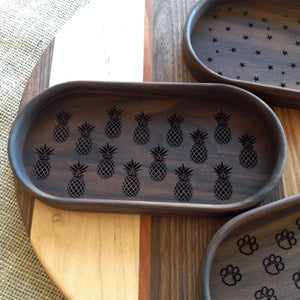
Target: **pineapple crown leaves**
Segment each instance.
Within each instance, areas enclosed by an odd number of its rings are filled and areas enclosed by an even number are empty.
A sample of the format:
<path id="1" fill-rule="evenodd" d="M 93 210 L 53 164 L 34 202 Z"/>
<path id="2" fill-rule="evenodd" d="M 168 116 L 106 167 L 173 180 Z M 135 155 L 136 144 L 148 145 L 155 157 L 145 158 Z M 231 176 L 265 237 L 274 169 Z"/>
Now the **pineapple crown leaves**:
<path id="1" fill-rule="evenodd" d="M 225 164 L 224 165 L 222 161 L 221 163 L 217 165 L 217 166 L 213 168 L 215 173 L 216 173 L 219 179 L 223 179 L 224 180 L 229 179 L 229 175 L 233 172 L 231 172 L 232 168 Z"/>
<path id="2" fill-rule="evenodd" d="M 115 106 L 112 107 L 108 110 L 106 111 L 108 115 L 111 119 L 119 119 L 119 117 L 123 112 L 123 110 L 119 109 Z"/>
<path id="3" fill-rule="evenodd" d="M 54 149 L 53 148 L 48 146 L 45 143 L 43 146 L 37 149 L 36 148 L 36 153 L 37 153 L 40 159 L 45 160 L 49 160 L 51 154 L 52 155 L 54 151 Z"/>
<path id="4" fill-rule="evenodd" d="M 214 119 L 216 120 L 218 124 L 222 126 L 227 125 L 227 124 L 230 119 L 231 115 L 227 113 L 224 113 L 222 109 L 221 111 L 214 115 Z"/>
<path id="5" fill-rule="evenodd" d="M 190 181 L 190 177 L 192 176 L 193 171 L 194 170 L 190 168 L 185 166 L 183 163 L 182 165 L 175 169 L 175 173 L 178 177 L 180 181 Z"/>
<path id="6" fill-rule="evenodd" d="M 177 116 L 175 112 L 173 115 L 167 118 L 167 120 L 171 126 L 172 127 L 178 127 L 176 128 L 180 127 L 184 120 L 184 118 L 178 115 Z"/>
<path id="7" fill-rule="evenodd" d="M 84 123 L 79 126 L 78 125 L 78 129 L 82 135 L 84 133 L 88 136 L 90 133 L 94 131 L 95 127 L 95 126 L 91 124 L 86 121 Z"/>
<path id="8" fill-rule="evenodd" d="M 139 171 L 142 166 L 142 165 L 137 162 L 133 161 L 133 159 L 130 159 L 132 160 L 125 164 L 124 165 L 124 171 L 125 169 L 128 174 L 128 175 L 132 175 L 136 176 L 138 171 Z"/>
<path id="9" fill-rule="evenodd" d="M 78 161 L 78 162 L 70 166 L 70 170 L 75 178 L 82 178 L 84 173 L 87 171 L 88 166 L 84 164 L 80 163 L 80 161 Z"/>
<path id="10" fill-rule="evenodd" d="M 164 148 L 159 145 L 150 150 L 151 153 L 155 161 L 163 161 L 167 155 L 168 151 L 168 150 Z"/>
<path id="11" fill-rule="evenodd" d="M 252 148 L 254 143 L 255 143 L 256 139 L 256 137 L 255 137 L 247 132 L 246 133 L 242 135 L 242 136 L 238 138 L 238 140 L 242 145 L 244 147 L 248 148 Z"/>
<path id="12" fill-rule="evenodd" d="M 56 114 L 56 118 L 59 123 L 62 124 L 66 124 L 71 117 L 72 115 L 71 113 L 67 112 L 64 110 L 62 110 L 62 111 Z"/>
<path id="13" fill-rule="evenodd" d="M 112 159 L 114 154 L 116 153 L 117 148 L 112 145 L 111 145 L 107 143 L 107 144 L 102 147 L 99 148 L 99 152 L 102 154 L 104 159 Z"/>
<path id="14" fill-rule="evenodd" d="M 193 131 L 190 135 L 193 140 L 196 144 L 204 144 L 204 142 L 207 138 L 208 137 L 208 133 L 206 131 L 197 129 L 198 130 Z"/>
<path id="15" fill-rule="evenodd" d="M 144 112 L 137 114 L 135 117 L 135 119 L 140 126 L 145 126 L 143 127 L 147 126 L 147 124 L 151 119 L 151 115 L 147 114 L 143 114 L 145 113 Z"/>

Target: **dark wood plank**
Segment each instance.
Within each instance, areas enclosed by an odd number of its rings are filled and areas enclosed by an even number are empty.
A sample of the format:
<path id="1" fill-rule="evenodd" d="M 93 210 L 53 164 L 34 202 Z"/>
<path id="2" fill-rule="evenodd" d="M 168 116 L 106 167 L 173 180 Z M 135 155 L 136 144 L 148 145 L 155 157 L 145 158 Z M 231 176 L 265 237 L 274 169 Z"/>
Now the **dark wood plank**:
<path id="1" fill-rule="evenodd" d="M 30 232 L 31 228 L 33 211 L 34 208 L 35 198 L 31 193 L 27 191 L 21 183 L 16 179 L 14 179 L 18 205 L 21 216 L 24 223 L 24 226 L 28 235 L 30 236 Z"/>
<path id="2" fill-rule="evenodd" d="M 51 64 L 53 52 L 54 44 L 54 39 L 45 50 L 34 68 L 29 78 L 22 97 L 19 108 L 19 112 L 23 108 L 25 104 L 38 94 L 47 88 L 48 89 L 51 70 Z M 17 183 L 17 180 L 15 180 L 16 184 L 15 185 L 16 187 L 17 199 L 21 215 L 28 235 L 30 235 L 32 216 L 35 200 L 33 196 L 26 191 L 22 185 Z"/>
<path id="3" fill-rule="evenodd" d="M 214 233 L 225 223 L 228 218 L 172 217 L 152 217 L 151 230 L 151 299 L 202 299 L 200 268 L 203 254 Z M 190 1 L 156 0 L 154 3 L 154 16 L 153 57 L 153 81 L 183 81 L 192 82 L 196 81 L 189 72 L 184 60 L 182 58 L 182 37 L 184 24 L 188 14 L 197 1 Z M 282 182 L 277 186 L 263 203 L 267 203 L 284 197 Z"/>
<path id="4" fill-rule="evenodd" d="M 140 216 L 140 246 L 139 269 L 139 293 L 138 300 L 150 300 L 150 293 L 151 259 L 151 216 Z"/>
<path id="5" fill-rule="evenodd" d="M 151 300 L 165 299 L 179 300 L 186 299 L 202 299 L 201 290 L 201 281 L 200 270 L 202 258 L 206 247 L 214 234 L 229 218 L 210 218 L 188 217 L 152 217 L 151 236 L 152 234 L 151 247 Z"/>
<path id="6" fill-rule="evenodd" d="M 23 94 L 19 108 L 19 110 L 22 109 L 25 104 L 38 94 L 44 90 L 49 87 L 49 83 L 51 71 L 52 58 L 53 54 L 54 44 L 54 40 L 52 40 L 43 53 L 40 58 L 33 70 L 29 78 Z"/>
<path id="7" fill-rule="evenodd" d="M 183 1 L 171 0 L 154 0 L 153 27 L 154 36 L 153 37 L 153 81 L 164 82 L 194 82 L 196 81 L 191 75 L 183 59 L 182 52 L 182 45 L 183 29 L 187 16 L 191 9 L 197 2 L 197 0 L 187 0 Z"/>

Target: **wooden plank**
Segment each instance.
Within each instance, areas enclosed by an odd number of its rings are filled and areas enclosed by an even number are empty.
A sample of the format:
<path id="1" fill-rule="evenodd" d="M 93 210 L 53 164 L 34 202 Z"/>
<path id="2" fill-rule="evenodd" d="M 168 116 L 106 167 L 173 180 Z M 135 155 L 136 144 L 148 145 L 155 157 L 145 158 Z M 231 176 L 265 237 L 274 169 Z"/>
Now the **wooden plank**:
<path id="1" fill-rule="evenodd" d="M 150 300 L 150 285 L 151 271 L 150 273 L 151 265 L 151 216 L 140 216 L 140 245 L 139 268 L 139 300 Z"/>
<path id="2" fill-rule="evenodd" d="M 151 299 L 202 299 L 200 269 L 202 256 L 209 242 L 217 230 L 225 223 L 228 218 L 197 218 L 161 217 L 152 217 L 151 230 L 152 241 L 151 248 Z M 153 64 L 153 81 L 186 81 L 191 82 L 195 81 L 188 71 L 185 63 L 182 57 L 182 37 L 183 27 L 189 11 L 199 1 L 186 0 L 186 1 L 160 0 L 154 0 L 154 7 Z M 279 199 L 284 196 L 282 183 L 281 181 L 269 197 L 265 201 L 265 203 Z"/>
<path id="3" fill-rule="evenodd" d="M 202 258 L 207 245 L 214 234 L 228 219 L 224 218 L 175 217 L 152 217 L 152 224 L 151 233 L 152 237 L 151 254 L 151 299 L 202 299 L 200 270 Z"/>
<path id="4" fill-rule="evenodd" d="M 74 212 L 55 209 L 47 206 L 36 200 L 32 224 L 31 237 L 31 243 L 38 257 L 50 276 L 68 299 L 138 299 L 139 269 L 139 245 L 140 229 L 139 224 L 140 216 Z"/>
<path id="5" fill-rule="evenodd" d="M 124 215 L 89 213 L 85 213 L 57 210 L 42 204 L 36 199 L 33 214 L 31 233 L 31 243 L 46 270 L 65 296 L 71 299 L 138 299 L 140 287 L 142 291 L 140 295 L 149 294 L 149 285 L 150 279 L 147 273 L 150 258 L 149 233 L 149 218 L 141 220 L 146 230 L 140 229 L 140 215 Z M 125 3 L 121 0 L 117 3 L 101 2 L 95 0 L 85 7 L 56 38 L 50 84 L 51 85 L 70 80 L 120 80 L 143 81 L 143 66 L 144 2 L 134 0 Z M 143 268 L 139 271 L 139 260 L 141 255 Z M 116 19 L 123 26 L 115 26 Z M 140 237 L 143 243 L 140 255 Z M 140 275 L 143 275 L 142 281 L 138 280 Z M 78 40 L 87 41 L 79 44 Z M 122 51 L 118 48 L 122 44 Z M 46 69 L 38 71 L 44 73 Z M 136 62 L 129 67 L 132 61 Z M 100 11 L 103 18 L 98 15 Z M 128 43 L 122 40 L 126 38 Z M 137 8 L 132 11 L 131 7 Z"/>
<path id="6" fill-rule="evenodd" d="M 43 53 L 41 57 L 34 68 L 31 75 L 28 80 L 19 107 L 19 112 L 23 107 L 23 106 L 39 93 L 45 90 L 49 85 L 51 68 L 52 54 L 53 56 L 54 39 L 48 46 Z M 15 180 L 16 191 L 17 195 L 17 199 L 20 212 L 25 226 L 26 231 L 30 236 L 31 225 L 32 219 L 32 215 L 34 208 L 35 199 Z"/>
<path id="7" fill-rule="evenodd" d="M 274 107 L 274 110 L 281 122 L 285 131 L 286 136 L 287 140 L 287 161 L 284 173 L 283 174 L 283 185 L 286 198 L 287 197 L 295 194 L 300 193 L 300 137 L 300 106 L 298 110 L 278 107 Z"/>

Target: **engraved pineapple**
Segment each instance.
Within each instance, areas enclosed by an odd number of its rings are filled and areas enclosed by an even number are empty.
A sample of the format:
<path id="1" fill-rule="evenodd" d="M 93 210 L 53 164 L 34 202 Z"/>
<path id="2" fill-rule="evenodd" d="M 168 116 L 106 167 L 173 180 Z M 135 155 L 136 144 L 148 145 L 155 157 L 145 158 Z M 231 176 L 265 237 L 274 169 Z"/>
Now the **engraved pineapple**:
<path id="1" fill-rule="evenodd" d="M 231 140 L 231 130 L 228 126 L 228 122 L 230 119 L 230 114 L 225 113 L 221 110 L 220 112 L 215 115 L 214 116 L 214 117 L 218 124 L 214 131 L 214 138 L 217 144 L 228 144 Z"/>
<path id="2" fill-rule="evenodd" d="M 172 147 L 177 147 L 181 145 L 183 141 L 183 133 L 181 127 L 182 124 L 184 119 L 183 117 L 176 115 L 176 113 L 173 114 L 173 115 L 167 118 L 168 121 L 171 127 L 168 131 L 167 133 L 167 137 L 166 137 L 168 145 Z"/>
<path id="3" fill-rule="evenodd" d="M 107 114 L 109 117 L 109 119 L 105 126 L 105 136 L 111 139 L 117 138 L 121 133 L 121 115 L 123 112 L 124 111 L 115 107 L 117 106 L 113 106 L 111 109 L 107 110 Z"/>
<path id="4" fill-rule="evenodd" d="M 35 164 L 33 168 L 33 175 L 39 180 L 45 180 L 50 175 L 51 165 L 50 161 L 50 157 L 53 153 L 54 149 L 50 147 L 48 147 L 45 143 L 44 146 L 41 147 L 36 150 L 37 155 L 38 153 L 39 159 Z"/>
<path id="5" fill-rule="evenodd" d="M 241 165 L 242 166 L 247 169 L 256 167 L 257 163 L 257 154 L 254 148 L 254 144 L 256 140 L 256 138 L 250 134 L 246 133 L 244 134 L 240 137 L 238 139 L 242 146 L 243 147 L 239 155 L 239 161 Z"/>
<path id="6" fill-rule="evenodd" d="M 68 139 L 70 131 L 69 127 L 68 126 L 68 122 L 72 115 L 71 113 L 67 112 L 64 110 L 63 109 L 60 113 L 56 114 L 56 118 L 58 122 L 58 124 L 54 127 L 53 132 L 53 137 L 56 142 L 60 143 L 64 142 Z"/>
<path id="7" fill-rule="evenodd" d="M 70 172 L 71 170 L 73 176 L 70 180 L 68 184 L 68 194 L 73 198 L 79 198 L 84 194 L 85 190 L 85 182 L 83 177 L 88 167 L 87 165 L 83 164 L 78 161 L 77 163 L 70 166 Z"/>
<path id="8" fill-rule="evenodd" d="M 192 199 L 193 189 L 190 180 L 190 178 L 193 172 L 193 170 L 187 167 L 183 164 L 181 166 L 176 169 L 175 168 L 175 173 L 178 177 L 178 181 L 175 186 L 174 191 L 175 196 L 176 200 L 180 201 L 181 202 L 188 202 Z"/>
<path id="9" fill-rule="evenodd" d="M 108 179 L 112 177 L 115 171 L 115 164 L 113 160 L 113 157 L 116 152 L 116 147 L 112 146 L 107 143 L 107 144 L 100 148 L 99 149 L 99 150 L 103 157 L 100 161 L 97 168 L 97 172 L 100 177 L 104 179 Z"/>
<path id="10" fill-rule="evenodd" d="M 122 189 L 124 195 L 128 197 L 133 197 L 137 195 L 140 189 L 140 182 L 137 174 L 141 167 L 141 164 L 138 163 L 132 160 L 130 161 L 124 165 L 124 169 L 126 170 L 127 174 L 123 182 Z"/>
<path id="11" fill-rule="evenodd" d="M 232 187 L 232 185 L 229 178 L 231 173 L 232 168 L 222 162 L 220 164 L 215 167 L 214 168 L 214 172 L 217 174 L 218 178 L 215 183 L 214 187 L 214 191 L 215 197 L 219 200 L 224 200 L 222 201 L 229 200 L 231 197 L 233 192 Z"/>
<path id="12" fill-rule="evenodd" d="M 207 148 L 205 144 L 205 140 L 206 140 L 208 135 L 207 132 L 206 132 L 198 129 L 193 132 L 190 135 L 194 142 L 194 144 L 191 149 L 190 152 L 190 160 L 195 163 L 199 164 L 205 162 L 207 159 L 208 151 L 207 153 Z"/>
<path id="13" fill-rule="evenodd" d="M 78 139 L 76 143 L 75 150 L 78 154 L 82 155 L 86 155 L 90 152 L 92 148 L 92 144 L 93 144 L 90 136 L 91 132 L 93 132 L 95 127 L 91 124 L 89 124 L 86 120 L 84 123 L 77 127 L 79 131 L 81 136 Z"/>
<path id="14" fill-rule="evenodd" d="M 158 145 L 151 150 L 150 151 L 154 159 L 154 160 L 151 164 L 149 170 L 150 177 L 155 181 L 160 181 L 164 180 L 167 174 L 167 168 L 166 164 L 164 160 L 167 155 L 168 150 Z"/>
<path id="15" fill-rule="evenodd" d="M 143 145 L 148 143 L 150 138 L 150 131 L 148 127 L 148 122 L 151 120 L 151 116 L 148 114 L 144 114 L 144 112 L 143 112 L 141 113 L 140 113 L 135 116 L 135 120 L 137 121 L 138 125 L 139 126 L 135 128 L 133 135 L 133 139 L 135 143 L 139 145 Z"/>

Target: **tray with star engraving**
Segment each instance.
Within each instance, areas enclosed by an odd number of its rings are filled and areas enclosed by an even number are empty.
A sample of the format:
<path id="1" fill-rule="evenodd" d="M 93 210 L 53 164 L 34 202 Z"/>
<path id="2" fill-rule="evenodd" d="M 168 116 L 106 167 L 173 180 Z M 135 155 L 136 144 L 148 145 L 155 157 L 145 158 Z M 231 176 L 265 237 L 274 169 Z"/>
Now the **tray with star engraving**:
<path id="1" fill-rule="evenodd" d="M 256 94 L 269 104 L 274 105 L 286 106 L 300 109 L 300 4 L 298 0 L 285 1 L 281 0 L 253 0 L 249 1 L 233 0 L 229 1 L 213 0 L 205 0 L 199 2 L 192 10 L 186 23 L 183 38 L 183 51 L 186 62 L 192 74 L 202 82 L 217 82 L 231 84 L 244 88 Z"/>
<path id="2" fill-rule="evenodd" d="M 240 211 L 256 205 L 263 200 L 277 183 L 284 169 L 286 156 L 286 142 L 282 127 L 276 116 L 266 104 L 254 95 L 237 87 L 219 84 L 181 84 L 73 82 L 52 87 L 29 102 L 16 119 L 10 135 L 9 154 L 19 191 L 25 192 L 54 207 L 77 210 L 163 214 L 214 214 Z"/>
<path id="3" fill-rule="evenodd" d="M 226 299 L 238 300 L 243 299 L 268 299 L 273 300 L 285 299 L 294 300 L 299 299 L 300 287 L 300 262 L 299 258 L 300 248 L 300 194 L 250 210 L 232 219 L 217 232 L 207 248 L 202 265 L 202 287 L 204 298 L 217 300 Z"/>

